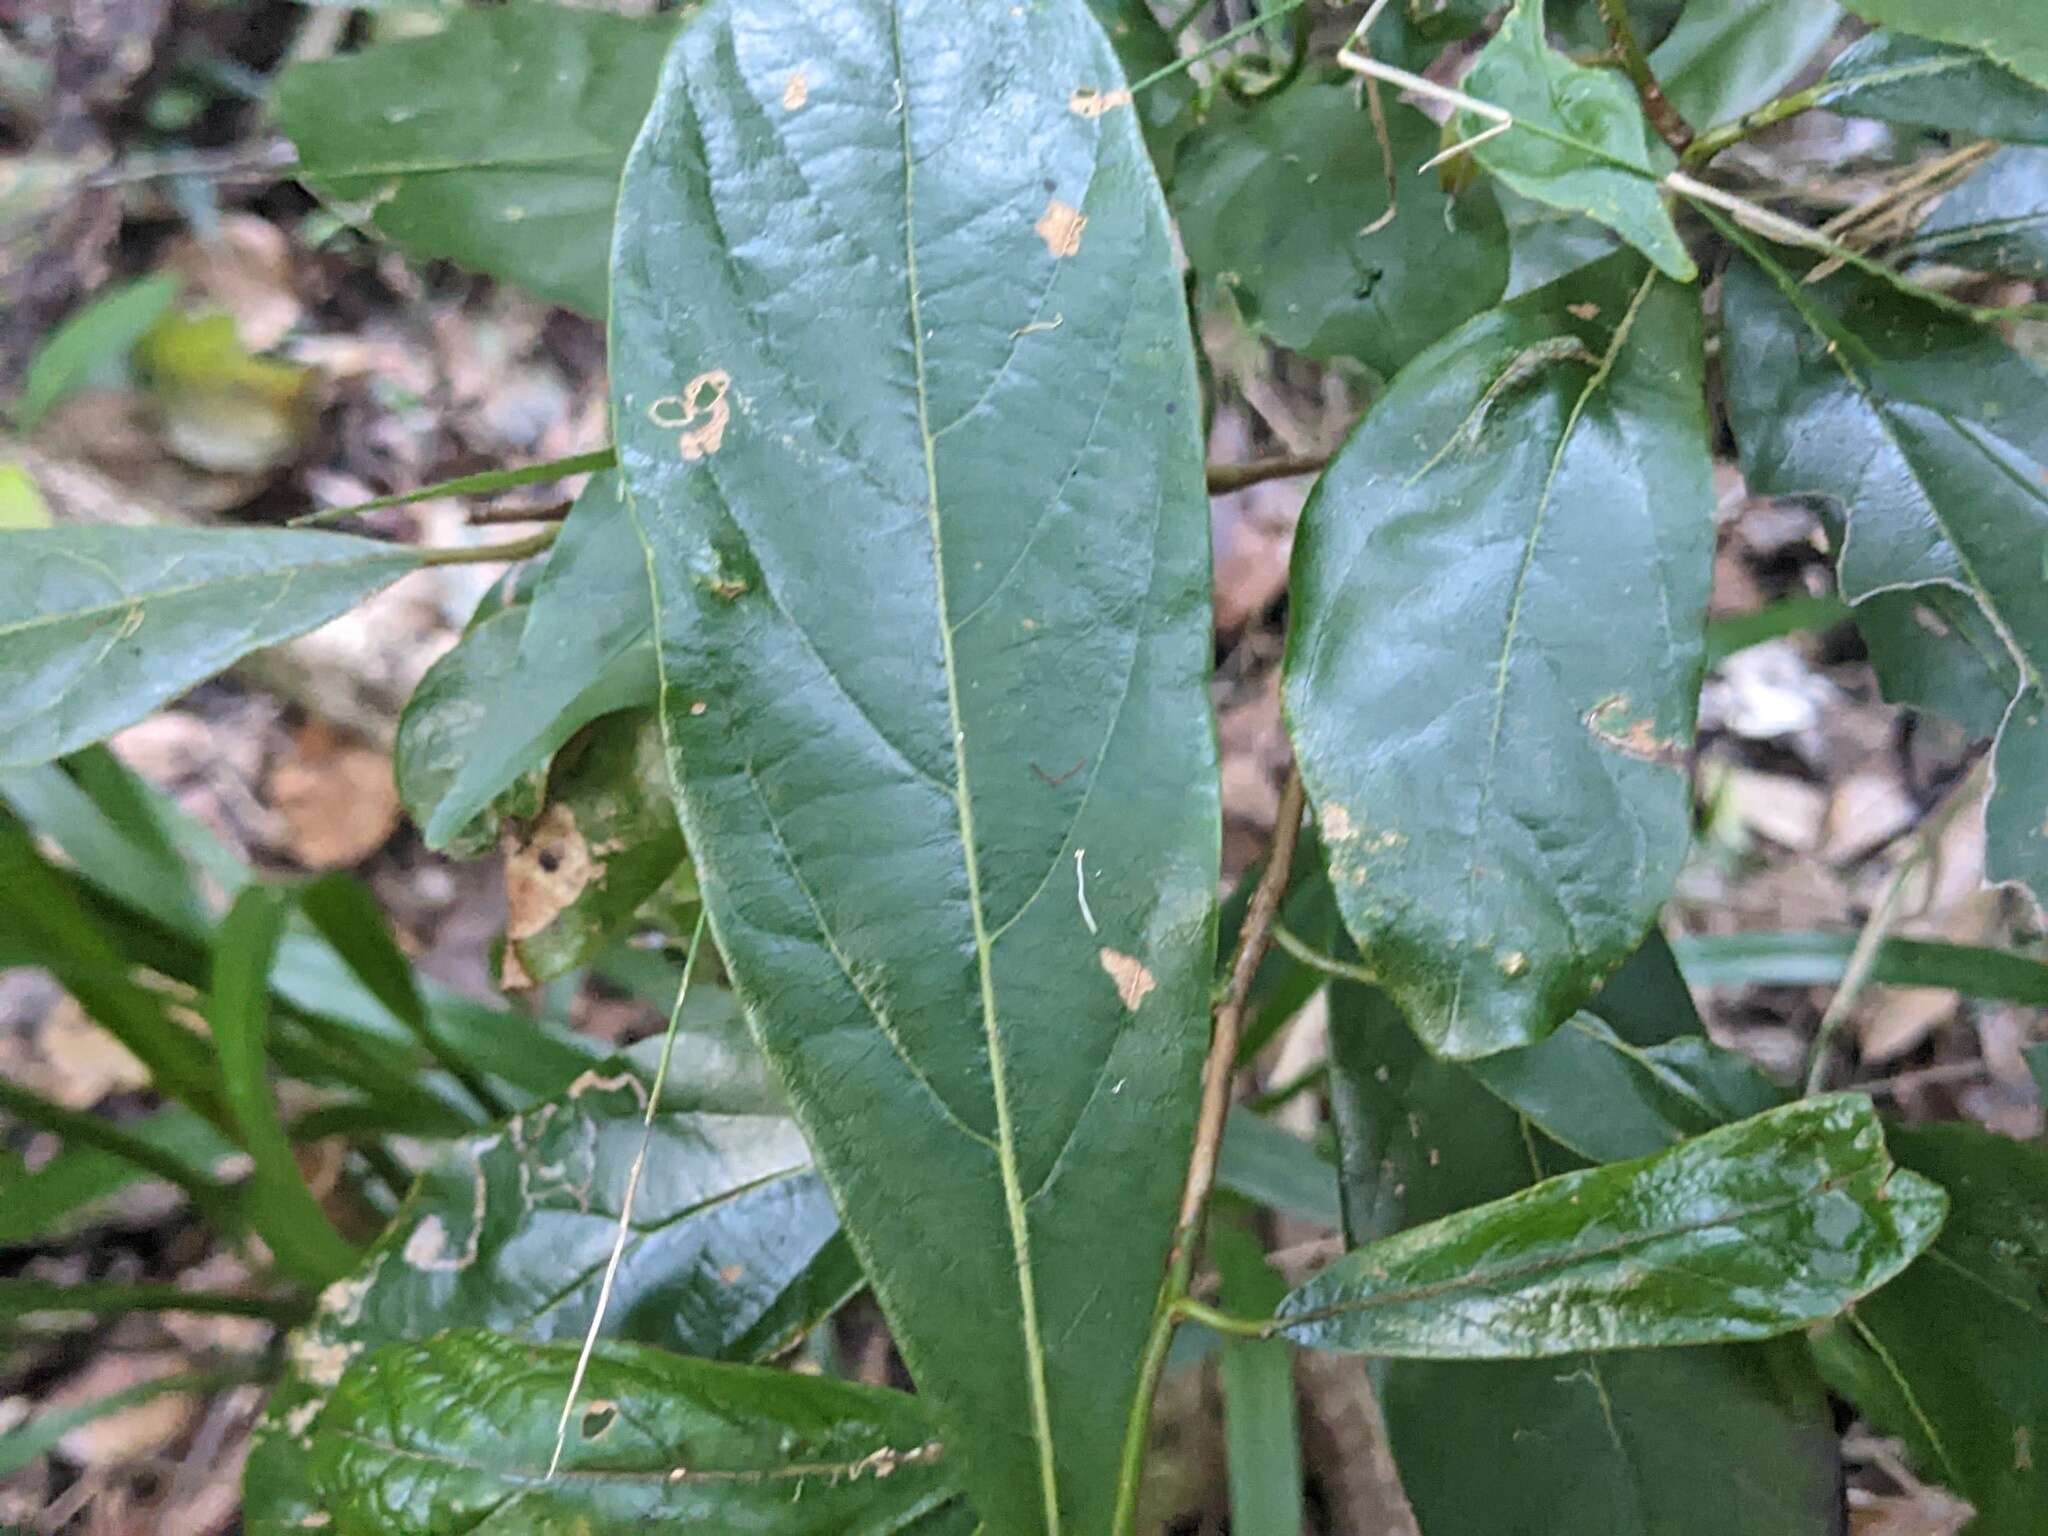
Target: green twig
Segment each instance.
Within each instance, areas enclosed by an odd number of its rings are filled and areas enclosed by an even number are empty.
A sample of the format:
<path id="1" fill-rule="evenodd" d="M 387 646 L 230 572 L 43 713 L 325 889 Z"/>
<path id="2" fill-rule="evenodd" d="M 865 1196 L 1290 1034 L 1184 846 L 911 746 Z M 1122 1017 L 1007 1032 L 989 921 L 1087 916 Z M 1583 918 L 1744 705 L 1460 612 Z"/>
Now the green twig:
<path id="1" fill-rule="evenodd" d="M 524 559 L 547 550 L 559 536 L 560 526 L 551 526 L 525 538 L 493 545 L 440 548 L 422 551 L 419 562 L 425 566 L 440 566 L 475 563 L 510 562 Z"/>
<path id="2" fill-rule="evenodd" d="M 1186 70 L 1247 35 L 1302 8 L 1309 0 L 1284 0 L 1281 5 L 1227 31 L 1197 51 L 1160 68 L 1132 83 L 1128 89 L 1133 96 L 1165 79 Z"/>
<path id="3" fill-rule="evenodd" d="M 129 1284 L 96 1282 L 65 1284 L 29 1280 L 0 1280 L 0 1319 L 32 1314 L 75 1312 L 109 1314 L 143 1311 L 245 1316 L 289 1326 L 302 1322 L 313 1314 L 313 1296 L 263 1296 L 187 1290 L 168 1284 Z"/>
<path id="4" fill-rule="evenodd" d="M 1190 1297 L 1182 1297 L 1174 1306 L 1175 1315 L 1180 1319 L 1197 1323 L 1214 1331 L 1229 1336 L 1256 1339 L 1270 1339 L 1276 1330 L 1272 1319 L 1250 1319 L 1223 1312 Z"/>
<path id="5" fill-rule="evenodd" d="M 1380 980 L 1376 973 L 1363 966 L 1343 961 L 1314 949 L 1277 921 L 1274 926 L 1273 941 L 1284 952 L 1303 964 L 1336 978 L 1368 985 L 1378 985 Z"/>

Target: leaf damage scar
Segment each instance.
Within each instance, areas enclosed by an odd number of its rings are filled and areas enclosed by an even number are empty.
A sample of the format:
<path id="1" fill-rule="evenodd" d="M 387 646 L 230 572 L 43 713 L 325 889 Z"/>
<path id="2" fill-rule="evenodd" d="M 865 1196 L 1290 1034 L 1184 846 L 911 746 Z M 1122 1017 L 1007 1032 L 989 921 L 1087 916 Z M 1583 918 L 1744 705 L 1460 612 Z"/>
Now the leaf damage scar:
<path id="1" fill-rule="evenodd" d="M 1656 735 L 1653 720 L 1625 720 L 1629 705 L 1627 695 L 1615 694 L 1601 700 L 1584 715 L 1583 724 L 1596 740 L 1628 757 L 1669 767 L 1683 767 L 1686 753 L 1682 743 L 1662 739 Z"/>
<path id="2" fill-rule="evenodd" d="M 1043 240 L 1050 254 L 1057 260 L 1078 255 L 1088 216 L 1054 196 L 1049 200 L 1044 212 L 1033 226 L 1035 231 Z"/>
<path id="3" fill-rule="evenodd" d="M 647 408 L 647 417 L 657 428 L 679 431 L 678 448 L 684 462 L 694 462 L 719 452 L 731 417 L 729 373 L 722 369 L 711 369 L 692 378 L 680 394 L 660 398 Z"/>
<path id="4" fill-rule="evenodd" d="M 1156 979 L 1148 967 L 1136 958 L 1106 947 L 1099 950 L 1099 962 L 1116 987 L 1120 999 L 1128 1011 L 1136 1012 L 1145 999 L 1157 986 Z"/>

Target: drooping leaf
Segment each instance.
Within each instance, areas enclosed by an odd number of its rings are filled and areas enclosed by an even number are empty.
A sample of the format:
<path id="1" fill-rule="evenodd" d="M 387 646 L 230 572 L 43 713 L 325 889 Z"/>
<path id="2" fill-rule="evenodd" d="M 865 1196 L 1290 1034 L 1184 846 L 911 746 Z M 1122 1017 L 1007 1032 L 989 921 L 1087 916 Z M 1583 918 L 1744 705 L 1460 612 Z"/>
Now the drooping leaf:
<path id="1" fill-rule="evenodd" d="M 1872 22 L 1910 35 L 1967 48 L 1989 57 L 2035 85 L 2048 91 L 2048 34 L 2034 0 L 1845 0 L 1848 9 Z"/>
<path id="2" fill-rule="evenodd" d="M 1950 1192 L 1954 1209 L 1934 1247 L 1897 1280 L 1815 1338 L 1815 1355 L 1831 1383 L 1883 1432 L 1904 1439 L 1919 1473 L 1966 1496 L 1977 1509 L 1971 1536 L 2032 1536 L 2048 1504 L 2048 1391 L 2048 1148 L 2013 1141 L 1964 1123 L 1895 1128 L 1888 1134 L 1901 1162 L 1939 1180 Z"/>
<path id="3" fill-rule="evenodd" d="M 279 121 L 299 153 L 298 175 L 322 197 L 346 209 L 362 206 L 379 232 L 415 256 L 448 259 L 518 284 L 545 299 L 600 317 L 606 309 L 608 250 L 621 167 L 653 95 L 661 58 L 679 23 L 675 14 L 634 19 L 561 5 L 452 10 L 444 31 L 292 66 L 280 81 L 276 102 Z"/>
<path id="4" fill-rule="evenodd" d="M 178 294 L 181 279 L 166 273 L 121 284 L 103 292 L 66 319 L 38 347 L 23 376 L 21 392 L 12 412 L 17 429 L 31 432 L 46 414 L 68 396 L 87 385 L 99 371 L 120 365 L 142 337 L 167 313 Z"/>
<path id="5" fill-rule="evenodd" d="M 1649 55 L 1652 67 L 1670 102 L 1694 128 L 1703 129 L 1729 121 L 1775 97 L 1799 73 L 1835 29 L 1843 14 L 1836 0 L 1690 0 L 1672 30 Z"/>
<path id="6" fill-rule="evenodd" d="M 931 1400 L 992 1536 L 1105 1530 L 1124 1415 L 1173 1216 L 1209 984 L 1220 819 L 1205 690 L 1210 661 L 1209 568 L 1194 370 L 1163 205 L 1131 113 L 1074 103 L 1078 88 L 1121 89 L 1117 65 L 1080 0 L 1007 10 L 972 28 L 935 0 L 712 6 L 682 35 L 626 174 L 614 275 L 612 383 L 622 465 L 650 548 L 660 616 L 666 715 L 686 834 L 734 982 L 820 1159 L 921 1392 Z"/>
<path id="7" fill-rule="evenodd" d="M 28 767 L 100 740 L 251 652 L 297 636 L 340 614 L 419 565 L 418 550 L 323 532 L 94 527 L 6 533 L 0 567 L 0 672 L 10 683 L 0 701 L 0 768 Z"/>
<path id="8" fill-rule="evenodd" d="M 474 656 L 434 690 L 432 726 L 423 718 L 417 727 L 416 793 L 408 797 L 430 848 L 455 846 L 479 816 L 522 776 L 541 768 L 575 732 L 604 713 L 654 705 L 658 691 L 645 551 L 625 507 L 618 475 L 595 476 L 575 503 L 549 556 L 515 639 L 509 618 L 492 619 L 478 626 L 450 658 L 474 644 Z M 407 743 L 402 726 L 399 753 L 401 785 L 406 783 Z"/>
<path id="9" fill-rule="evenodd" d="M 312 1474 L 332 1536 L 545 1536 L 556 1531 L 615 1536 L 652 1529 L 776 1532 L 778 1536 L 893 1536 L 954 1501 L 954 1469 L 916 1398 L 836 1380 L 670 1355 L 642 1346 L 607 1344 L 594 1353 L 558 1475 L 548 1476 L 559 1412 L 575 1370 L 575 1345 L 537 1346 L 466 1328 L 426 1342 L 389 1345 L 348 1368 L 313 1439 Z"/>
<path id="10" fill-rule="evenodd" d="M 1638 945 L 1673 884 L 1689 838 L 1688 755 L 1700 670 L 1713 527 L 1696 302 L 1621 254 L 1482 316 L 1411 364 L 1338 454 L 1306 506 L 1295 551 L 1285 693 L 1290 728 L 1329 855 L 1338 902 L 1360 950 L 1433 1051 L 1466 1058 L 1534 1042 L 1575 1011 Z"/>
<path id="11" fill-rule="evenodd" d="M 1766 1339 L 1832 1316 L 1895 1276 L 1933 1240 L 1946 1206 L 1940 1186 L 1893 1166 L 1869 1100 L 1852 1094 L 1801 1101 L 1701 1135 L 1657 1155 L 1550 1178 L 1517 1194 L 1444 1217 L 1354 1250 L 1294 1291 L 1278 1315 L 1283 1332 L 1304 1345 L 1390 1357 L 1445 1359 L 1531 1359 L 1593 1351 Z"/>
<path id="12" fill-rule="evenodd" d="M 1522 196 L 1592 217 L 1616 231 L 1673 279 L 1689 283 L 1698 272 L 1661 200 L 1660 179 L 1675 166 L 1675 158 L 1651 129 L 1625 75 L 1575 64 L 1545 41 L 1545 0 L 1517 0 L 1497 35 L 1484 49 L 1461 86 L 1469 94 L 1511 113 L 1515 126 L 1472 149 L 1481 164 Z M 1466 110 L 1454 118 L 1460 138 L 1472 138 L 1494 125 Z"/>
<path id="13" fill-rule="evenodd" d="M 1583 1355 L 1557 1361 L 1449 1362 L 1391 1359 L 1376 1366 L 1381 1404 L 1404 1489 L 1428 1536 L 1499 1536 L 1502 1510 L 1512 1510 L 1518 1536 L 1838 1536 L 1840 1457 L 1829 1405 L 1798 1341 Z M 1344 1166 L 1348 1240 L 1359 1243 L 1513 1193 L 1558 1167 L 1563 1156 L 1455 1064 L 1429 1061 L 1383 994 L 1342 983 L 1332 988 L 1332 1094 Z"/>
<path id="14" fill-rule="evenodd" d="M 257 1433 L 248 1476 L 248 1518 L 257 1536 L 283 1536 L 316 1508 L 304 1442 L 349 1361 L 386 1344 L 424 1338 L 452 1326 L 490 1329 L 542 1344 L 581 1341 L 593 1316 L 633 1160 L 640 1149 L 646 1087 L 634 1072 L 619 1068 L 590 1071 L 565 1093 L 528 1110 L 499 1129 L 458 1142 L 423 1174 L 396 1218 L 349 1279 L 323 1297 L 319 1314 L 294 1341 L 290 1369 Z M 756 1109 L 747 1093 L 731 1098 L 683 1045 L 671 1086 L 682 1090 L 659 1111 L 635 1203 L 633 1228 L 606 1312 L 605 1336 L 713 1359 L 756 1360 L 777 1354 L 860 1283 L 827 1195 L 794 1124 L 779 1114 Z"/>
<path id="15" fill-rule="evenodd" d="M 1823 78 L 1823 105 L 1836 112 L 2018 143 L 2048 144 L 2048 91 L 2043 91 L 1978 53 L 1880 29 L 1856 41 L 1835 60 Z"/>
<path id="16" fill-rule="evenodd" d="M 1303 1471 L 1291 1350 L 1282 1340 L 1226 1340 L 1220 1366 L 1232 1531 L 1298 1533 L 1303 1529 Z M 1221 1278 L 1221 1303 L 1242 1315 L 1266 1315 L 1286 1295 L 1286 1281 L 1268 1265 L 1254 1232 L 1240 1223 L 1217 1223 L 1208 1236 L 1207 1251 Z"/>
<path id="17" fill-rule="evenodd" d="M 548 982 L 579 968 L 630 931 L 640 907 L 679 874 L 685 895 L 694 888 L 685 864 L 686 852 L 671 796 L 660 723 L 651 710 L 618 713 L 599 720 L 566 747 L 552 766 L 543 808 L 515 837 L 504 861 L 508 911 L 502 984 L 513 989 Z"/>
<path id="18" fill-rule="evenodd" d="M 1232 295 L 1245 319 L 1278 343 L 1315 358 L 1350 356 L 1389 377 L 1418 352 L 1500 298 L 1509 272 L 1506 233 L 1489 184 L 1483 178 L 1452 196 L 1436 177 L 1411 174 L 1438 146 L 1438 130 L 1422 113 L 1395 101 L 1385 105 L 1398 207 L 1391 222 L 1376 228 L 1387 207 L 1389 178 L 1372 125 L 1351 85 L 1309 79 L 1250 107 L 1217 107 L 1184 148 L 1172 200 L 1189 260 L 1209 287 Z"/>
<path id="19" fill-rule="evenodd" d="M 2020 146 L 2002 150 L 1946 195 L 1904 250 L 1909 256 L 2019 278 L 2048 281 L 2048 147 Z"/>
<path id="20" fill-rule="evenodd" d="M 221 1089 L 254 1164 L 245 1201 L 249 1218 L 283 1267 L 299 1277 L 325 1284 L 352 1269 L 358 1257 L 356 1248 L 337 1231 L 305 1181 L 281 1121 L 269 1077 L 266 1047 L 270 1009 L 268 977 L 290 910 L 290 894 L 280 887 L 254 886 L 239 895 L 215 938 L 213 971 L 204 1014 L 220 1058 Z"/>
<path id="21" fill-rule="evenodd" d="M 1744 236 L 1750 259 L 1734 264 L 1724 278 L 1727 333 L 1747 364 L 1729 375 L 1729 405 L 1749 485 L 1767 496 L 1819 493 L 1843 509 L 1848 526 L 1836 573 L 1843 596 L 1854 604 L 1875 593 L 1933 586 L 1951 588 L 1973 600 L 2017 667 L 2020 690 L 1997 745 L 2001 764 L 1987 816 L 2009 835 L 1987 840 L 1986 872 L 1993 880 L 2019 880 L 2048 893 L 2048 753 L 2039 740 L 2044 665 L 2048 665 L 2048 583 L 2042 580 L 2042 545 L 2048 534 L 2048 379 L 1989 331 L 1857 272 L 1808 285 Z"/>

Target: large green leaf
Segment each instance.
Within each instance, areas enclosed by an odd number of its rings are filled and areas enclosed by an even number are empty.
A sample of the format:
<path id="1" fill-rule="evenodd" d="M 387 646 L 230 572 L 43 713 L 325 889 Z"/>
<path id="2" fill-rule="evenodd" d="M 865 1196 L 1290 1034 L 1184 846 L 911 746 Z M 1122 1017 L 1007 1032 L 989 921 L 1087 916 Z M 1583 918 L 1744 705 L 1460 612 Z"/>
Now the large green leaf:
<path id="1" fill-rule="evenodd" d="M 1976 737 L 1995 736 L 2019 687 L 2018 665 L 1987 617 L 1967 593 L 1946 587 L 1930 586 L 1871 594 L 1854 606 L 1853 614 L 1886 701 L 1941 715 L 1958 723 Z"/>
<path id="2" fill-rule="evenodd" d="M 1947 196 L 1921 226 L 1906 250 L 1912 257 L 2038 281 L 2048 280 L 2048 147 L 2020 146 L 2001 150 Z"/>
<path id="3" fill-rule="evenodd" d="M 348 609 L 420 564 L 420 551 L 343 535 L 275 530 L 218 531 L 158 528 L 78 527 L 0 535 L 0 672 L 9 682 L 0 702 L 0 769 L 47 761 L 107 736 L 254 650 L 300 635 Z"/>
<path id="4" fill-rule="evenodd" d="M 1130 113 L 1074 109 L 1079 86 L 1118 88 L 1117 64 L 1080 0 L 1000 10 L 971 28 L 937 0 L 813 0 L 778 8 L 713 3 L 682 36 L 626 175 L 615 264 L 612 377 L 621 462 L 652 554 L 671 745 L 687 838 L 734 983 L 807 1131 L 920 1388 L 933 1402 L 992 1533 L 1098 1532 L 1108 1525 L 1118 1443 L 1173 1216 L 1208 997 L 1219 839 L 1210 671 L 1209 555 L 1193 361 L 1162 201 Z"/>
<path id="5" fill-rule="evenodd" d="M 1876 31 L 1857 41 L 1834 61 L 1821 81 L 1822 104 L 1839 113 L 1899 122 L 1950 132 L 2025 143 L 2048 144 L 2048 94 L 1975 52 L 1886 31 Z"/>
<path id="6" fill-rule="evenodd" d="M 1817 1338 L 1815 1353 L 1830 1382 L 1886 1433 L 1904 1438 L 1921 1473 L 1964 1494 L 1978 1509 L 1971 1536 L 2034 1536 L 2048 1503 L 2048 1299 L 2048 1148 L 2011 1141 L 1969 1124 L 1895 1128 L 1889 1136 L 1901 1162 L 1939 1179 L 1950 1192 L 1954 1211 L 1933 1248 L 1904 1275 Z"/>
<path id="7" fill-rule="evenodd" d="M 604 713 L 654 704 L 658 692 L 645 550 L 623 503 L 623 484 L 616 474 L 600 474 L 578 496 L 516 629 L 514 611 L 478 623 L 422 687 L 400 728 L 400 786 L 417 785 L 408 796 L 430 848 L 463 844 L 480 816 L 523 776 L 541 768 L 575 732 Z"/>
<path id="8" fill-rule="evenodd" d="M 1690 837 L 1686 764 L 1696 707 L 1713 533 L 1698 310 L 1692 295 L 1620 254 L 1482 316 L 1411 364 L 1342 449 L 1311 495 L 1296 544 L 1285 690 L 1291 732 L 1329 854 L 1338 901 L 1360 950 L 1434 1051 L 1465 1058 L 1534 1042 L 1571 1014 L 1638 945 L 1673 884 Z"/>
<path id="9" fill-rule="evenodd" d="M 1819 47 L 1827 41 L 1842 17 L 1837 0 L 1690 0 L 1672 30 L 1650 54 L 1650 62 L 1669 100 L 1696 129 L 1726 122 L 1771 99 L 1800 73 Z"/>
<path id="10" fill-rule="evenodd" d="M 1511 114 L 1515 125 L 1471 151 L 1485 168 L 1525 197 L 1589 216 L 1613 229 L 1675 280 L 1690 281 L 1698 272 L 1661 200 L 1660 179 L 1675 165 L 1675 157 L 1649 127 L 1630 82 L 1621 73 L 1578 65 L 1546 43 L 1544 0 L 1518 0 L 1494 39 L 1487 45 L 1462 84 L 1466 92 Z M 1461 137 L 1477 136 L 1494 124 L 1466 110 L 1453 118 Z"/>
<path id="11" fill-rule="evenodd" d="M 1839 588 L 1852 604 L 1876 593 L 1928 586 L 1953 588 L 1974 600 L 2017 666 L 2021 689 L 2000 733 L 1996 782 L 1988 817 L 2010 835 L 1987 839 L 1986 870 L 1993 880 L 2017 879 L 2048 893 L 2048 747 L 2041 724 L 2043 670 L 2048 664 L 2048 584 L 2041 579 L 2043 538 L 2048 535 L 2048 379 L 1990 332 L 1859 272 L 1808 285 L 1745 238 L 1752 260 L 1736 262 L 1725 276 L 1724 308 L 1729 341 L 1747 364 L 1729 375 L 1729 406 L 1749 485 L 1764 495 L 1823 494 L 1846 511 L 1847 531 L 1838 563 Z"/>
<path id="12" fill-rule="evenodd" d="M 575 1346 L 532 1346 L 477 1330 L 460 1330 L 424 1343 L 390 1345 L 349 1367 L 313 1440 L 313 1475 L 332 1536 L 618 1536 L 651 1528 L 792 1536 L 895 1536 L 953 1501 L 953 1467 L 916 1398 L 820 1377 L 695 1360 L 629 1344 L 602 1346 L 593 1356 L 559 1472 L 549 1475 L 558 1415 L 577 1363 Z"/>
<path id="13" fill-rule="evenodd" d="M 1172 201 L 1189 260 L 1207 285 L 1233 295 L 1245 319 L 1282 345 L 1318 358 L 1348 355 L 1389 376 L 1430 344 L 1500 298 L 1508 276 L 1508 243 L 1496 200 L 1484 178 L 1453 197 L 1438 178 L 1410 173 L 1438 145 L 1438 130 L 1422 113 L 1396 102 L 1385 106 L 1393 164 L 1387 168 L 1370 121 L 1350 85 L 1312 79 L 1244 108 L 1220 106 L 1184 148 Z M 1382 227 L 1390 185 L 1397 189 L 1397 213 Z"/>
<path id="14" fill-rule="evenodd" d="M 641 1146 L 646 1087 L 634 1072 L 618 1067 L 587 1073 L 559 1097 L 536 1106 L 494 1131 L 458 1142 L 422 1175 L 396 1218 L 351 1277 L 323 1295 L 320 1311 L 293 1342 L 290 1369 L 257 1433 L 247 1478 L 251 1532 L 284 1536 L 314 1507 L 305 1441 L 348 1362 L 385 1344 L 428 1337 L 452 1326 L 486 1328 L 541 1343 L 581 1340 L 591 1323 L 633 1161 Z M 858 1272 L 798 1131 L 783 1115 L 763 1111 L 743 1082 L 732 1089 L 689 1065 L 697 1056 L 686 1043 L 676 1077 L 684 1089 L 658 1113 L 635 1203 L 633 1227 L 606 1312 L 605 1336 L 709 1358 L 752 1360 L 776 1354 L 858 1285 Z"/>
<path id="15" fill-rule="evenodd" d="M 1868 1099 L 1846 1094 L 1806 1100 L 1712 1131 L 1656 1155 L 1548 1179 L 1519 1193 L 1415 1227 L 1350 1252 L 1293 1293 L 1278 1314 L 1282 1330 L 1301 1344 L 1378 1356 L 1441 1359 L 1530 1359 L 1594 1351 L 1765 1339 L 1832 1316 L 1895 1276 L 1933 1240 L 1947 1204 L 1939 1185 L 1893 1166 Z"/>
<path id="16" fill-rule="evenodd" d="M 1503 1510 L 1514 1510 L 1514 1536 L 1837 1536 L 1839 1515 L 1837 1439 L 1825 1395 L 1797 1341 L 1582 1355 L 1563 1361 L 1445 1362 L 1395 1359 L 1375 1366 L 1381 1403 L 1404 1488 L 1428 1536 L 1500 1536 Z M 1513 1193 L 1558 1167 L 1562 1156 L 1461 1067 L 1426 1059 L 1397 1013 L 1377 992 L 1343 984 L 1332 988 L 1332 1104 L 1344 1161 L 1348 1238 L 1359 1243 Z"/>
<path id="17" fill-rule="evenodd" d="M 2044 26 L 2037 0 L 1845 0 L 1848 9 L 1870 21 L 1916 36 L 1969 48 L 1988 56 L 2038 86 L 2048 90 L 2048 26 Z"/>
<path id="18" fill-rule="evenodd" d="M 517 283 L 542 297 L 595 316 L 606 310 L 608 248 L 621 166 L 651 100 L 663 52 L 678 26 L 674 15 L 635 19 L 549 4 L 452 11 L 445 31 L 292 66 L 279 84 L 276 105 L 281 125 L 299 152 L 298 174 L 323 197 L 346 207 L 362 206 L 379 232 L 416 256 L 445 258 Z"/>

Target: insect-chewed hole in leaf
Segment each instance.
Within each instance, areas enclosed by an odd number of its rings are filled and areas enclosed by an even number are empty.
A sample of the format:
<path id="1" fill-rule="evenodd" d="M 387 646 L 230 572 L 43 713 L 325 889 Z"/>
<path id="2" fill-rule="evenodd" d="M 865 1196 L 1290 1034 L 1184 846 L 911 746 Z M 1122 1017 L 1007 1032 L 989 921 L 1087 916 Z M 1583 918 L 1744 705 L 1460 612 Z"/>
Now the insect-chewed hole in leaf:
<path id="1" fill-rule="evenodd" d="M 608 1402 L 594 1402 L 587 1408 L 582 1418 L 580 1430 L 582 1438 L 587 1441 L 594 1441 L 601 1438 L 615 1423 L 618 1416 L 616 1406 Z"/>

